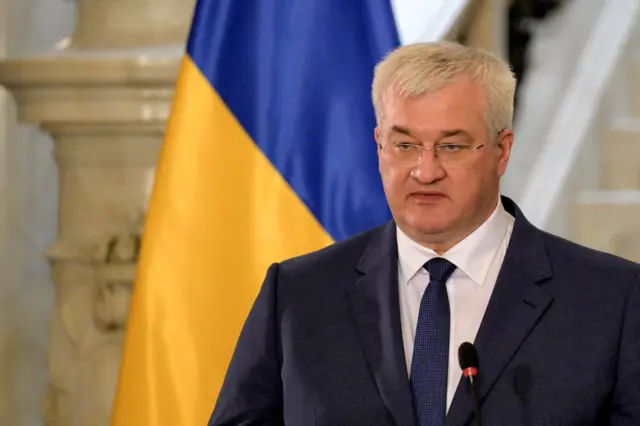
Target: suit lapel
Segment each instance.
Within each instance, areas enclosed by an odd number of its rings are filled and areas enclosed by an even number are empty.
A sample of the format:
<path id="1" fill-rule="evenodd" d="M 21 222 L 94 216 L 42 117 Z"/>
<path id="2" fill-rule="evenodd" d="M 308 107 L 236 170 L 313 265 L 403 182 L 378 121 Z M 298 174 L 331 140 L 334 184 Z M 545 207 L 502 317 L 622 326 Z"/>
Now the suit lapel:
<path id="1" fill-rule="evenodd" d="M 503 203 L 506 209 L 515 216 L 514 228 L 504 261 L 492 295 L 475 340 L 480 362 L 478 377 L 478 391 L 480 402 L 487 396 L 513 356 L 552 302 L 552 297 L 540 283 L 551 276 L 551 268 L 544 243 L 542 232 L 538 230 L 525 219 L 522 213 L 511 200 L 503 197 Z M 460 383 L 448 413 L 446 425 L 451 426 L 463 426 L 469 422 L 473 414 L 472 398 L 467 384 L 463 378 Z"/>
<path id="2" fill-rule="evenodd" d="M 349 298 L 353 315 L 367 360 L 382 399 L 397 424 L 401 426 L 415 426 L 412 397 L 405 361 L 401 329 L 398 289 L 397 246 L 395 236 L 395 223 L 390 223 L 373 236 L 358 266 L 358 270 L 363 274 L 358 281 L 349 288 Z"/>

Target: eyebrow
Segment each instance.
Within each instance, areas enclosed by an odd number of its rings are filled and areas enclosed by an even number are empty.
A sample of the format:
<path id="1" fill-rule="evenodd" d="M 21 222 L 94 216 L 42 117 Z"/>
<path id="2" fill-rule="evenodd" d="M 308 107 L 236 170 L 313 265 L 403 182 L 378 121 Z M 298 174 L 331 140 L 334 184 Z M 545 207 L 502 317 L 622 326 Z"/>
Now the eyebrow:
<path id="1" fill-rule="evenodd" d="M 415 137 L 411 134 L 411 131 L 407 128 L 396 125 L 392 125 L 390 129 L 390 133 L 398 133 L 406 135 L 411 137 Z"/>
<path id="2" fill-rule="evenodd" d="M 461 129 L 454 129 L 452 130 L 447 130 L 441 131 L 440 136 L 440 138 L 443 138 L 460 135 L 468 137 L 472 136 L 466 131 Z"/>
<path id="3" fill-rule="evenodd" d="M 462 135 L 463 136 L 470 137 L 471 135 L 466 131 L 462 129 L 452 129 L 450 130 L 445 130 L 441 131 L 438 139 L 454 136 Z M 398 133 L 406 135 L 415 138 L 409 129 L 398 125 L 393 125 L 390 129 L 390 133 Z"/>

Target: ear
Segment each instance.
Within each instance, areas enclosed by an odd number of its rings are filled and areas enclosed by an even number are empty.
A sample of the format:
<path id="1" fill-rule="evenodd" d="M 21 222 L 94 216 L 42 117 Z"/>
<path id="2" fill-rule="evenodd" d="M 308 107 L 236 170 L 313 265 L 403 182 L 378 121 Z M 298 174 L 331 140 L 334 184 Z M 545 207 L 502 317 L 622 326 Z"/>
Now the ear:
<path id="1" fill-rule="evenodd" d="M 512 129 L 506 129 L 502 131 L 498 137 L 497 143 L 499 148 L 498 172 L 501 177 L 505 173 L 510 157 L 511 150 L 514 142 L 514 134 Z"/>
<path id="2" fill-rule="evenodd" d="M 379 141 L 380 135 L 379 128 L 377 125 L 374 129 L 374 138 L 376 143 L 378 156 L 379 155 L 381 150 L 380 147 L 380 139 Z"/>

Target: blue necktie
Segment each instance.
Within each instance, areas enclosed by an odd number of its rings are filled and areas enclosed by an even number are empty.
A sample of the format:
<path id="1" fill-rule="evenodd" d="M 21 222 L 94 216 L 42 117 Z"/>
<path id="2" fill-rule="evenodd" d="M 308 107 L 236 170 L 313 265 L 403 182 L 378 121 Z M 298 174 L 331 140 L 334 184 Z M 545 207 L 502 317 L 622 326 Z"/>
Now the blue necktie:
<path id="1" fill-rule="evenodd" d="M 414 349 L 411 368 L 411 384 L 413 392 L 414 409 L 419 426 L 441 426 L 445 425 L 448 369 L 450 326 L 450 313 L 446 282 L 455 269 L 455 265 L 443 258 L 434 258 L 426 263 L 424 267 L 429 272 L 430 280 L 421 301 L 414 345 Z"/>

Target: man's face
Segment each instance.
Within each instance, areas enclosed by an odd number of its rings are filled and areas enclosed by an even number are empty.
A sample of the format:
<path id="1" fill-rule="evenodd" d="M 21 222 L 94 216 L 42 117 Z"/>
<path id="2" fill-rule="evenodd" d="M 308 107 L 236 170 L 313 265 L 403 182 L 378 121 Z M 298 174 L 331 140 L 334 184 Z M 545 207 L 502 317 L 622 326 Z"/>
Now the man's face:
<path id="1" fill-rule="evenodd" d="M 375 131 L 376 141 L 385 149 L 379 149 L 379 167 L 386 196 L 394 218 L 400 229 L 413 239 L 432 248 L 446 250 L 472 232 L 491 214 L 499 198 L 499 181 L 506 169 L 513 140 L 512 131 L 506 130 L 497 135 L 489 133 L 485 119 L 485 97 L 482 87 L 463 77 L 454 80 L 436 92 L 409 99 L 399 98 L 391 88 L 383 96 L 381 121 Z M 419 158 L 421 148 L 436 148 L 440 151 L 424 150 Z"/>

